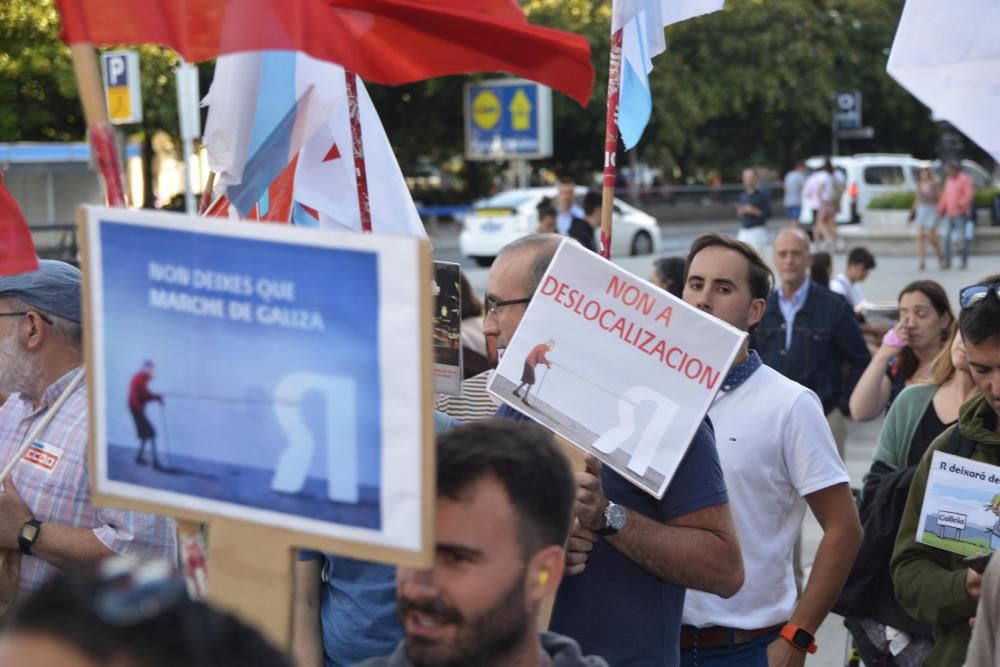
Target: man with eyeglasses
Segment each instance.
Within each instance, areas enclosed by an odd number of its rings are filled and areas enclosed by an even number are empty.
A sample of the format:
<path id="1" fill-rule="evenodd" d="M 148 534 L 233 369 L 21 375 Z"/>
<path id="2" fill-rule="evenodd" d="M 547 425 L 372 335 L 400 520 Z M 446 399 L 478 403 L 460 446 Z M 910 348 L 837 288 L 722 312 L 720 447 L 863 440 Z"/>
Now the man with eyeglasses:
<path id="1" fill-rule="evenodd" d="M 566 553 L 566 572 L 569 576 L 558 589 L 550 629 L 578 641 L 584 653 L 601 656 L 611 665 L 653 665 L 673 667 L 679 664 L 681 614 L 687 587 L 729 597 L 735 594 L 743 584 L 743 564 L 712 429 L 707 421 L 702 423 L 662 500 L 654 498 L 589 456 L 586 471 L 575 474 L 577 489 L 576 518 Z M 557 235 L 526 236 L 502 248 L 491 269 L 487 283 L 485 335 L 495 337 L 501 355 L 513 336 L 532 297 L 563 239 Z M 526 416 L 504 404 L 496 416 L 516 420 L 528 420 Z"/>
<path id="2" fill-rule="evenodd" d="M 931 666 L 958 666 L 964 663 L 971 632 L 968 619 L 975 617 L 982 584 L 982 576 L 963 562 L 962 556 L 916 542 L 916 535 L 933 453 L 948 446 L 957 428 L 961 440 L 974 446 L 970 459 L 1000 466 L 1000 427 L 997 422 L 1000 411 L 1000 273 L 961 290 L 959 328 L 963 339 L 972 376 L 979 392 L 962 406 L 957 424 L 947 429 L 933 442 L 916 469 L 900 525 L 891 564 L 893 582 L 898 601 L 914 618 L 934 625 L 935 646 L 925 664 Z"/>
<path id="3" fill-rule="evenodd" d="M 0 278 L 0 393 L 12 394 L 0 409 L 0 467 L 12 461 L 26 438 L 42 425 L 24 456 L 17 462 L 0 491 L 0 549 L 8 562 L 21 554 L 17 596 L 21 597 L 35 589 L 59 570 L 82 567 L 116 553 L 138 560 L 163 560 L 176 563 L 176 540 L 174 520 L 142 513 L 92 506 L 88 480 L 88 419 L 86 383 L 73 384 L 82 366 L 82 323 L 79 269 L 62 262 L 41 260 L 38 271 Z M 54 404 L 65 392 L 67 398 L 60 408 Z"/>

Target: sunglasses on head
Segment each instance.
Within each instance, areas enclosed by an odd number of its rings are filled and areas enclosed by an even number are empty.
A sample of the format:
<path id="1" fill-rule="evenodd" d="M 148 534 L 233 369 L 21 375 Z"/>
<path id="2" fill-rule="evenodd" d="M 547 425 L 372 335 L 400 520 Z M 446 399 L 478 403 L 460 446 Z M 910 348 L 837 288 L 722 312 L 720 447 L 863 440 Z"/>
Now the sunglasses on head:
<path id="1" fill-rule="evenodd" d="M 990 283 L 978 284 L 966 287 L 960 290 L 960 298 L 959 300 L 961 309 L 965 309 L 972 308 L 985 299 L 992 293 L 996 299 L 1000 300 L 1000 282 Z"/>

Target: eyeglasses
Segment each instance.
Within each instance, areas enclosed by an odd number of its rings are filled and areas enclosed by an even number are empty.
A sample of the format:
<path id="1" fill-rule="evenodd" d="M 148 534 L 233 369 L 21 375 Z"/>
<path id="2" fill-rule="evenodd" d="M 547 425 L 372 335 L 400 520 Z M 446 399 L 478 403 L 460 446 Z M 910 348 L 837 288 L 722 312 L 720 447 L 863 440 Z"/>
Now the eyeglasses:
<path id="1" fill-rule="evenodd" d="M 997 299 L 1000 300 L 1000 282 L 988 284 L 977 284 L 963 288 L 960 292 L 960 307 L 964 310 L 973 307 L 988 297 L 991 291 Z"/>
<path id="2" fill-rule="evenodd" d="M 94 610 L 100 619 L 107 624 L 121 627 L 135 625 L 152 619 L 160 614 L 177 606 L 189 598 L 184 580 L 174 576 L 165 562 L 154 561 L 138 565 L 123 559 L 108 559 L 101 567 L 101 582 L 94 601 Z"/>
<path id="3" fill-rule="evenodd" d="M 44 314 L 38 311 L 21 311 L 17 312 L 8 312 L 0 313 L 0 317 L 7 317 L 22 316 L 26 315 L 30 312 L 36 313 L 40 318 L 48 324 L 52 325 L 53 323 L 51 319 Z"/>
<path id="4" fill-rule="evenodd" d="M 486 317 L 497 314 L 498 310 L 504 306 L 529 303 L 531 301 L 531 297 L 506 300 L 498 300 L 491 296 L 487 296 L 484 302 Z"/>

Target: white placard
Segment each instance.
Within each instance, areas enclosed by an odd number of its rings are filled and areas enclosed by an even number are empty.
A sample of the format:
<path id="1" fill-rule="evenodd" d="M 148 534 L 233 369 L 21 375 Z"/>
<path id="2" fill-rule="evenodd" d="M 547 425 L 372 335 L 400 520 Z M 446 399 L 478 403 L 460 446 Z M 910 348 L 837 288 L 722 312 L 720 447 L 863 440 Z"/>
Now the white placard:
<path id="1" fill-rule="evenodd" d="M 571 241 L 563 241 L 490 381 L 489 390 L 497 397 L 593 455 L 638 486 L 660 499 L 722 384 L 746 334 L 694 308 Z"/>

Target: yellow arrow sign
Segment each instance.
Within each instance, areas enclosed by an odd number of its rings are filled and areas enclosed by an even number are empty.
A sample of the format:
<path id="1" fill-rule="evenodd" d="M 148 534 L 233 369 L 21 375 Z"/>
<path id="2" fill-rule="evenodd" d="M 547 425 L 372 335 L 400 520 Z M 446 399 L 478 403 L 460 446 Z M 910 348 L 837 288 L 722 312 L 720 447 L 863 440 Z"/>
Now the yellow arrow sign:
<path id="1" fill-rule="evenodd" d="M 514 130 L 522 131 L 530 129 L 531 125 L 531 113 L 533 106 L 523 88 L 517 90 L 508 108 L 511 114 L 511 125 Z"/>

